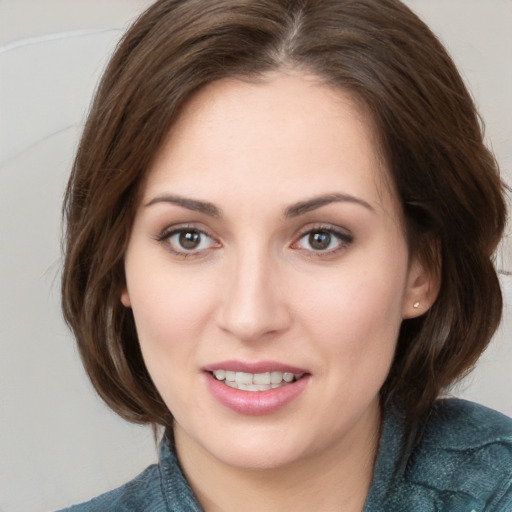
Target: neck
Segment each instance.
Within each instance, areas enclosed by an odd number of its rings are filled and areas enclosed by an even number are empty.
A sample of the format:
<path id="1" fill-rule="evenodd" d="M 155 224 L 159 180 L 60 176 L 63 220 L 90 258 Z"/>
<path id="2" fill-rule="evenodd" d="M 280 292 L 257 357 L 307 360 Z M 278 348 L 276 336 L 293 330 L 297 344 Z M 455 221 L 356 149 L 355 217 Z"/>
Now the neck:
<path id="1" fill-rule="evenodd" d="M 306 456 L 283 466 L 263 469 L 243 468 L 223 463 L 192 440 L 178 426 L 175 430 L 176 443 L 179 460 L 188 481 L 205 512 L 249 512 L 293 510 L 297 512 L 315 511 L 322 512 L 361 512 L 371 483 L 378 445 L 380 425 L 380 412 L 378 408 L 370 412 L 372 421 L 363 422 L 368 428 L 357 428 L 347 434 L 338 446 L 330 446 L 321 452 Z"/>

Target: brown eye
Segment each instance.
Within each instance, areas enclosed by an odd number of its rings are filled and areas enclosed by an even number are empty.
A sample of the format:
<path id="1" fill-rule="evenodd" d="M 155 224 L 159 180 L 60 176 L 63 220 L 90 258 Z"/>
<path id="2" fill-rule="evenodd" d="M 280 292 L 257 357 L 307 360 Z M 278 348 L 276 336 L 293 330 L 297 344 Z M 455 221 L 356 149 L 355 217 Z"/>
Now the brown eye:
<path id="1" fill-rule="evenodd" d="M 198 248 L 201 242 L 201 233 L 194 231 L 183 231 L 179 233 L 178 240 L 179 244 L 183 249 L 188 250 L 193 250 Z"/>
<path id="2" fill-rule="evenodd" d="M 343 249 L 348 247 L 353 241 L 353 236 L 338 230 L 329 228 L 320 228 L 312 229 L 304 233 L 292 246 L 292 248 L 307 251 L 311 253 L 315 253 L 319 256 L 323 255 L 327 256 L 332 255 Z"/>
<path id="3" fill-rule="evenodd" d="M 316 232 L 311 232 L 309 235 L 308 240 L 310 247 L 314 250 L 318 251 L 322 251 L 328 249 L 331 243 L 332 236 L 329 232 L 325 231 L 318 231 Z"/>
<path id="4" fill-rule="evenodd" d="M 183 227 L 185 228 L 178 228 L 164 234 L 157 239 L 175 254 L 184 255 L 200 254 L 202 251 L 219 247 L 219 243 L 213 239 L 204 232 L 198 229 Z"/>

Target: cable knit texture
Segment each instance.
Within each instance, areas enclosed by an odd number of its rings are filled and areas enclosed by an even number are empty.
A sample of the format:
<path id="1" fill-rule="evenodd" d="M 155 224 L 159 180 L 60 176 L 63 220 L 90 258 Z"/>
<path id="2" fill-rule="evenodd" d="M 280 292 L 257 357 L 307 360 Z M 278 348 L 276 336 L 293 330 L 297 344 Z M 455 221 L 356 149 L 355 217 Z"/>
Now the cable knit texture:
<path id="1" fill-rule="evenodd" d="M 363 512 L 512 512 L 512 420 L 497 412 L 471 402 L 455 399 L 439 400 L 433 409 L 419 442 L 409 455 L 402 457 L 403 428 L 400 416 L 391 412 L 385 413 L 374 476 Z M 65 509 L 61 512 L 202 512 L 201 508 L 180 469 L 167 440 L 163 439 L 160 445 L 158 465 L 152 465 L 133 480 L 119 488 L 98 497 L 86 503 Z"/>

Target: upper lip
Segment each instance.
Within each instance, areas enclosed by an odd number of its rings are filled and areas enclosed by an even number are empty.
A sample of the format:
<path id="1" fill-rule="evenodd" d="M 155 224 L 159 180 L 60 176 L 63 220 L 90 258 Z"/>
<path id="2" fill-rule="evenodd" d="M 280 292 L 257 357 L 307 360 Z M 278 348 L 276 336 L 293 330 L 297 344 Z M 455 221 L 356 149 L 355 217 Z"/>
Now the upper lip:
<path id="1" fill-rule="evenodd" d="M 309 373 L 306 369 L 275 361 L 246 362 L 234 360 L 229 360 L 205 365 L 202 369 L 203 371 L 212 372 L 216 370 L 223 370 L 256 374 L 268 372 L 286 372 L 296 374 L 302 374 Z"/>

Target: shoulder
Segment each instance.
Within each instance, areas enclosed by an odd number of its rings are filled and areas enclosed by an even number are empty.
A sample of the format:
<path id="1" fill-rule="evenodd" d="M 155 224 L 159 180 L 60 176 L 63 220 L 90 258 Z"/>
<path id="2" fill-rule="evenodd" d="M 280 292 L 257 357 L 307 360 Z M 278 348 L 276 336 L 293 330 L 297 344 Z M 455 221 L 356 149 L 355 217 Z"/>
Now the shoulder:
<path id="1" fill-rule="evenodd" d="M 160 443 L 158 464 L 150 466 L 134 479 L 120 487 L 97 497 L 87 502 L 64 509 L 60 512 L 149 512 L 200 512 L 201 509 L 181 470 L 168 438 L 165 435 Z"/>
<path id="2" fill-rule="evenodd" d="M 69 507 L 59 512 L 98 512 L 102 511 L 123 512 L 127 512 L 135 510 L 140 511 L 163 512 L 168 510 L 161 489 L 158 465 L 151 465 L 135 478 L 127 483 L 118 488 L 101 495 L 87 502 Z"/>
<path id="3" fill-rule="evenodd" d="M 476 449 L 494 445 L 501 446 L 504 450 L 504 455 L 509 454 L 512 443 L 512 419 L 496 411 L 469 401 L 458 399 L 447 399 L 438 401 L 433 409 L 425 428 L 424 439 L 426 443 L 433 442 L 439 446 L 454 450 L 461 450 Z"/>
<path id="4" fill-rule="evenodd" d="M 434 408 L 425 426 L 421 442 L 411 457 L 407 477 L 408 482 L 427 488 L 436 490 L 443 500 L 453 501 L 453 506 L 445 510 L 464 510 L 455 506 L 458 501 L 472 504 L 468 511 L 512 512 L 512 420 L 501 413 L 468 401 L 456 399 L 439 400 Z"/>

